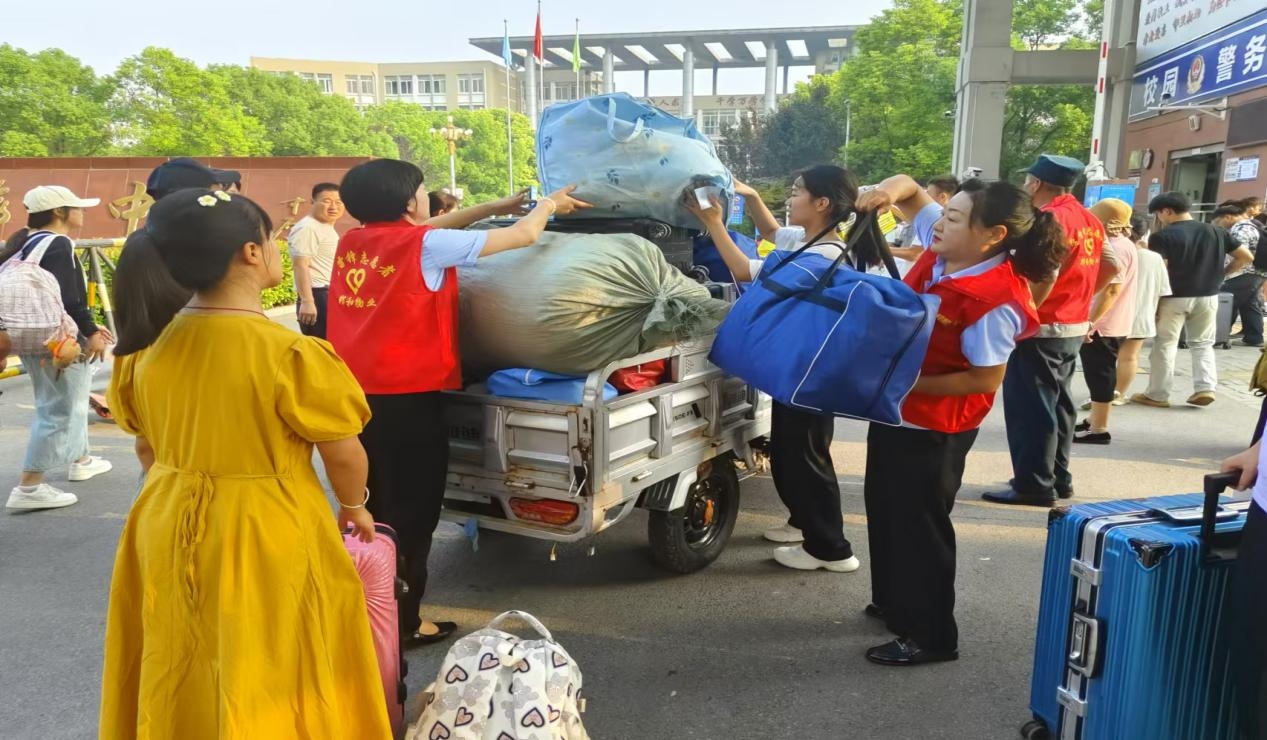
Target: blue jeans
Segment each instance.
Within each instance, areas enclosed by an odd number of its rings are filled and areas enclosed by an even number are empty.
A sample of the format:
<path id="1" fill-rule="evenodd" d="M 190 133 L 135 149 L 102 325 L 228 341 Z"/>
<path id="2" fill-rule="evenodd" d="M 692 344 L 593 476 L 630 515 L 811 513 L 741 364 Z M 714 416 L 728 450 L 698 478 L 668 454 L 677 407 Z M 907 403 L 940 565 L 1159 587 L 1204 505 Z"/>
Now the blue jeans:
<path id="1" fill-rule="evenodd" d="M 33 382 L 35 401 L 35 417 L 32 424 L 23 470 L 29 473 L 44 473 L 58 469 L 65 470 L 71 463 L 88 455 L 89 449 L 87 432 L 91 375 L 89 365 L 84 362 L 76 362 L 61 372 L 60 378 L 48 355 L 21 355 L 22 365 Z"/>

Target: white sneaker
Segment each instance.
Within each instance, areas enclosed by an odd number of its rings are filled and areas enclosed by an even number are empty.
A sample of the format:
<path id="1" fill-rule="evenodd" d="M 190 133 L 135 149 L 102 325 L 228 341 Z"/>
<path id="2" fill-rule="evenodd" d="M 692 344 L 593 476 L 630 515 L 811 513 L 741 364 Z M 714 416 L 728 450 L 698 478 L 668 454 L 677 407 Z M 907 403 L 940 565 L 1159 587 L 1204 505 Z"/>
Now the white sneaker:
<path id="1" fill-rule="evenodd" d="M 99 457 L 89 455 L 88 462 L 83 463 L 77 462 L 73 462 L 70 467 L 69 476 L 69 480 L 73 482 L 80 482 L 88 480 L 96 476 L 110 471 L 113 467 L 109 461 Z"/>
<path id="2" fill-rule="evenodd" d="M 847 573 L 857 571 L 860 567 L 860 562 L 856 556 L 852 556 L 848 559 L 836 561 L 826 561 L 818 559 L 806 552 L 802 546 L 794 545 L 774 549 L 774 559 L 780 564 L 790 568 L 801 570 L 810 570 L 825 569 L 831 572 Z"/>
<path id="3" fill-rule="evenodd" d="M 47 484 L 39 484 L 34 491 L 27 492 L 18 487 L 12 489 L 6 505 L 8 509 L 29 510 L 59 508 L 75 504 L 78 500 L 74 494 L 62 491 Z"/>
<path id="4" fill-rule="evenodd" d="M 800 543 L 805 539 L 801 530 L 788 524 L 784 524 L 780 526 L 766 530 L 763 534 L 764 539 L 772 542 L 781 543 Z"/>

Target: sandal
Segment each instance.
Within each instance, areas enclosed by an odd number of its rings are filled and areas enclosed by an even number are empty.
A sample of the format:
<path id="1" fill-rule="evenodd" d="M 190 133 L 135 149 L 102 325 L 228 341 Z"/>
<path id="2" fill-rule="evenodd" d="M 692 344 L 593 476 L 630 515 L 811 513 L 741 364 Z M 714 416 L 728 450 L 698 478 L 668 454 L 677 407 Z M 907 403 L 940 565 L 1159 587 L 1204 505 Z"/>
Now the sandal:
<path id="1" fill-rule="evenodd" d="M 435 644 L 446 640 L 453 635 L 456 630 L 458 625 L 453 622 L 434 622 L 437 631 L 433 633 L 423 633 L 419 631 L 415 631 L 409 636 L 403 640 L 405 648 Z"/>

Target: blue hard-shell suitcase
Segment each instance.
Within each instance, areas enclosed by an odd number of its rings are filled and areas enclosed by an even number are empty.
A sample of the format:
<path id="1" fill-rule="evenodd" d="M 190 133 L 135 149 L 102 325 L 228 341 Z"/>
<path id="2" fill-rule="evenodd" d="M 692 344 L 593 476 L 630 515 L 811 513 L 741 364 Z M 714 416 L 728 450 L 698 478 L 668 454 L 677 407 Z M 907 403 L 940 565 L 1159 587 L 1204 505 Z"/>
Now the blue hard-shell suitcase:
<path id="1" fill-rule="evenodd" d="M 1234 502 L 1219 495 L 1236 480 L 1234 475 L 1207 475 L 1204 493 L 1098 503 L 1053 510 L 1049 521 L 1030 699 L 1034 720 L 1021 729 L 1025 738 L 1059 737 L 1063 740 L 1118 740 L 1122 738 L 1165 738 L 1169 740 L 1232 740 L 1238 731 L 1225 626 L 1228 621 L 1226 598 L 1249 502 Z"/>

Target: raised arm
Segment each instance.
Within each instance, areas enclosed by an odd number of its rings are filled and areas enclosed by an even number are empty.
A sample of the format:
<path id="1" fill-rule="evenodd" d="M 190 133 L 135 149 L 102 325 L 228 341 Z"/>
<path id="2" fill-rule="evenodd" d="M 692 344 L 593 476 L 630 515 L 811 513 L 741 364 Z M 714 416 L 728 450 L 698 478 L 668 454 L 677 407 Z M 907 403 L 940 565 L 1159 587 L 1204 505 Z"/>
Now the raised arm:
<path id="1" fill-rule="evenodd" d="M 912 220 L 926 206 L 935 202 L 913 178 L 904 174 L 898 174 L 886 179 L 873 189 L 859 195 L 856 205 L 859 211 L 878 211 L 896 206 L 907 220 Z"/>
<path id="2" fill-rule="evenodd" d="M 494 201 L 457 210 L 450 213 L 430 218 L 426 223 L 431 227 L 446 229 L 463 229 L 481 220 L 504 215 L 521 215 L 525 213 L 528 201 L 528 190 L 522 190 L 514 195 Z"/>
<path id="3" fill-rule="evenodd" d="M 775 232 L 780 228 L 778 221 L 754 188 L 736 179 L 734 183 L 736 193 L 744 198 L 760 240 L 773 241 Z"/>
<path id="4" fill-rule="evenodd" d="M 578 209 L 591 207 L 589 203 L 573 198 L 571 194 L 577 187 L 574 184 L 541 199 L 533 210 L 510 227 L 490 230 L 480 257 L 485 257 L 508 250 L 526 247 L 534 243 L 540 238 L 551 215 L 555 214 L 566 215 Z"/>

